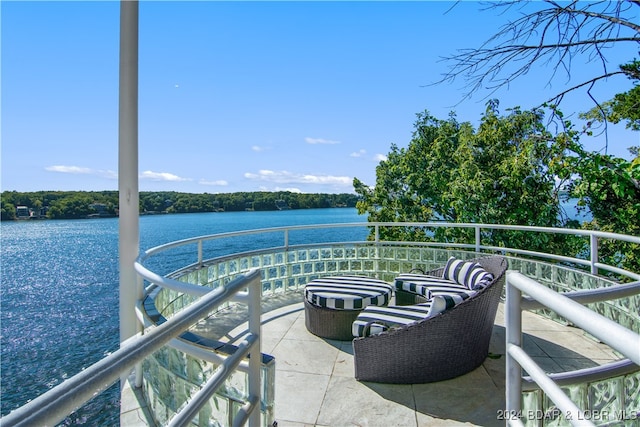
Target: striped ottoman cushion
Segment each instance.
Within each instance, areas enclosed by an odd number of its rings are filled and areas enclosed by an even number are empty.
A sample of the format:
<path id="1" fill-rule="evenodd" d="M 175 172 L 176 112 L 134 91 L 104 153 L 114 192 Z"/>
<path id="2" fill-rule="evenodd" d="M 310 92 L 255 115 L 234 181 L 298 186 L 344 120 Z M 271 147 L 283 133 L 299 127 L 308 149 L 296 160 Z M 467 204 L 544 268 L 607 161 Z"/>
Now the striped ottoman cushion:
<path id="1" fill-rule="evenodd" d="M 305 298 L 309 303 L 318 307 L 345 310 L 360 310 L 370 305 L 379 306 L 387 305 L 391 297 L 393 289 L 391 285 L 386 282 L 373 278 L 357 276 L 334 276 L 319 278 L 311 281 L 305 287 Z"/>
<path id="2" fill-rule="evenodd" d="M 394 327 L 398 327 L 414 323 L 433 316 L 445 310 L 447 305 L 446 301 L 441 297 L 434 297 L 425 303 L 415 305 L 403 306 L 396 306 L 380 307 L 370 306 L 364 309 L 357 317 L 352 326 L 352 333 L 354 337 L 363 337 L 380 333 Z"/>

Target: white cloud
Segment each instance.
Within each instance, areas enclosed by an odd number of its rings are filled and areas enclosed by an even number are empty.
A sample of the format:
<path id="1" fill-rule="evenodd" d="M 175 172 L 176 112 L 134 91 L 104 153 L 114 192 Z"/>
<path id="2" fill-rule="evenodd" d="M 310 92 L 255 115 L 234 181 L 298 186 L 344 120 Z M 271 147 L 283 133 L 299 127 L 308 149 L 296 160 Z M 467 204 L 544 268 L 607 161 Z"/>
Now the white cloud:
<path id="1" fill-rule="evenodd" d="M 46 166 L 44 170 L 51 172 L 63 173 L 72 174 L 92 175 L 106 178 L 111 179 L 117 179 L 117 172 L 109 170 L 98 170 L 85 167 L 76 166 L 60 165 Z"/>
<path id="2" fill-rule="evenodd" d="M 374 160 L 379 161 L 386 161 L 388 159 L 386 155 L 382 154 L 376 154 L 374 158 Z"/>
<path id="3" fill-rule="evenodd" d="M 212 186 L 227 186 L 228 184 L 228 182 L 224 180 L 220 180 L 210 181 L 202 179 L 199 182 L 199 184 L 203 185 Z"/>
<path id="4" fill-rule="evenodd" d="M 45 170 L 55 172 L 65 173 L 80 174 L 90 174 L 91 170 L 90 168 L 74 166 L 55 165 L 53 166 L 45 167 Z"/>
<path id="5" fill-rule="evenodd" d="M 263 181 L 281 184 L 309 184 L 332 185 L 351 185 L 352 178 L 347 176 L 318 175 L 293 173 L 288 171 L 281 171 L 261 170 L 257 173 L 252 173 L 248 172 L 244 174 L 245 178 L 257 181 Z"/>
<path id="6" fill-rule="evenodd" d="M 340 144 L 340 141 L 321 139 L 323 138 L 316 138 L 306 137 L 305 140 L 308 144 Z"/>
<path id="7" fill-rule="evenodd" d="M 140 179 L 147 179 L 155 181 L 165 181 L 176 182 L 191 181 L 191 179 L 187 178 L 180 177 L 176 175 L 166 172 L 161 172 L 145 171 L 140 174 Z"/>
<path id="8" fill-rule="evenodd" d="M 279 191 L 295 193 L 302 193 L 302 192 L 299 188 L 293 187 L 280 187 L 276 186 L 276 187 L 270 190 L 266 189 L 263 191 Z"/>
<path id="9" fill-rule="evenodd" d="M 366 150 L 364 149 L 360 149 L 359 151 L 351 153 L 350 156 L 353 157 L 357 158 L 362 157 L 366 154 Z"/>
<path id="10" fill-rule="evenodd" d="M 250 148 L 254 151 L 257 152 L 262 152 L 266 150 L 267 150 L 267 148 L 256 145 L 254 145 Z"/>

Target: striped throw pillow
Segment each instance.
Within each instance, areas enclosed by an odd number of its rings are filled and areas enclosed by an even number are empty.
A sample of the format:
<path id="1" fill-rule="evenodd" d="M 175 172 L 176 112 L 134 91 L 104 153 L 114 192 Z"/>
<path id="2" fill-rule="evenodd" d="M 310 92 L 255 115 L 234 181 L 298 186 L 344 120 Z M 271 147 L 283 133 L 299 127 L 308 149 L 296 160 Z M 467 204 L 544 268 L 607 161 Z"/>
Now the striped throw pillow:
<path id="1" fill-rule="evenodd" d="M 454 281 L 470 290 L 479 290 L 483 289 L 490 284 L 493 279 L 493 275 L 485 270 L 480 264 L 474 262 L 461 260 L 451 256 L 444 267 L 443 278 L 445 279 Z"/>

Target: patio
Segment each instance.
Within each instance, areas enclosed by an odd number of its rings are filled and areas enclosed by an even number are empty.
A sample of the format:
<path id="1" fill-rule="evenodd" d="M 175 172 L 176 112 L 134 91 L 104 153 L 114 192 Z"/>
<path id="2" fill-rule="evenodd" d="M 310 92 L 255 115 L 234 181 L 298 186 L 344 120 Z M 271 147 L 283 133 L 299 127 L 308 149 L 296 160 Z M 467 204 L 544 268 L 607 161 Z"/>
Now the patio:
<path id="1" fill-rule="evenodd" d="M 505 426 L 500 413 L 504 410 L 505 382 L 504 345 L 505 337 L 503 304 L 499 306 L 490 348 L 490 355 L 480 368 L 454 379 L 434 383 L 413 385 L 400 385 L 359 382 L 354 379 L 353 352 L 351 342 L 322 339 L 308 332 L 305 326 L 303 302 L 270 310 L 262 316 L 262 352 L 276 356 L 275 418 L 279 427 L 320 426 Z M 600 365 L 618 358 L 610 348 L 584 335 L 582 330 L 566 326 L 529 312 L 523 312 L 524 348 L 547 372 L 557 372 Z M 122 394 L 121 426 L 146 426 L 153 425 L 141 393 L 131 389 L 129 380 Z M 247 331 L 245 323 L 227 334 L 227 340 L 233 342 Z"/>
<path id="2" fill-rule="evenodd" d="M 504 420 L 500 420 L 500 411 L 504 409 L 504 342 L 503 305 L 499 307 L 490 349 L 491 355 L 480 368 L 455 379 L 428 384 L 412 385 L 395 385 L 359 382 L 354 379 L 352 342 L 320 339 L 306 330 L 303 305 L 299 303 L 277 309 L 263 315 L 263 332 L 262 351 L 276 357 L 275 418 L 279 426 L 419 426 L 467 425 L 490 426 L 504 426 Z M 585 336 L 581 330 L 563 325 L 530 313 L 523 313 L 523 323 L 525 348 L 544 369 L 550 372 L 556 372 L 593 366 L 618 359 L 608 346 L 596 342 Z M 241 336 L 245 327 L 239 327 L 236 331 Z"/>
<path id="3" fill-rule="evenodd" d="M 260 284 L 262 295 L 260 307 L 262 312 L 261 351 L 274 357 L 272 391 L 264 394 L 269 397 L 269 419 L 279 426 L 341 426 L 345 425 L 378 426 L 505 425 L 505 339 L 504 306 L 500 303 L 494 325 L 488 357 L 479 368 L 454 379 L 427 384 L 407 385 L 358 382 L 355 377 L 352 342 L 319 338 L 308 331 L 305 324 L 302 289 L 312 278 L 343 273 L 371 275 L 374 270 L 377 278 L 389 281 L 401 271 L 409 271 L 417 266 L 427 271 L 445 262 L 449 256 L 470 257 L 468 251 L 417 245 L 405 246 L 392 242 L 335 243 L 289 246 L 288 227 L 284 234 L 284 246 L 247 252 L 205 261 L 204 250 L 199 249 L 197 261 L 174 273 L 162 282 L 155 277 L 151 281 L 162 290 L 153 300 L 156 309 L 169 316 L 190 305 L 203 286 L 214 288 L 227 284 L 246 268 L 259 268 L 262 272 Z M 542 316 L 524 310 L 522 317 L 524 351 L 546 372 L 564 372 L 599 366 L 621 358 L 608 346 L 597 342 L 578 328 L 565 326 L 550 319 L 554 314 Z M 611 286 L 610 280 L 558 264 L 509 257 L 509 269 L 558 292 L 589 291 Z M 202 338 L 238 344 L 249 328 L 245 322 L 251 309 L 243 304 L 222 305 L 189 329 Z M 592 412 L 605 408 L 635 411 L 636 392 L 633 387 L 636 376 L 630 376 L 622 392 L 606 381 L 596 385 L 597 400 L 584 401 L 581 397 L 591 395 L 590 383 L 583 381 L 573 386 L 571 393 L 578 393 L 581 406 Z M 637 285 L 617 293 L 617 302 L 597 305 L 596 309 L 633 330 L 635 301 L 626 298 Z M 122 394 L 121 425 L 150 425 L 149 411 L 141 397 L 131 399 L 129 389 Z M 522 422 L 545 416 L 541 409 L 554 411 L 553 403 L 527 393 L 527 408 L 535 408 L 534 414 L 523 414 Z M 188 393 L 182 393 L 174 400 L 153 400 L 154 412 L 161 411 L 160 418 L 171 416 L 176 401 L 186 401 Z M 183 370 L 180 353 L 171 367 L 161 360 L 164 375 L 175 370 L 179 390 L 193 388 L 179 373 Z M 198 248 L 219 237 L 214 235 L 185 240 L 181 245 L 197 243 Z M 211 409 L 222 413 L 215 420 L 232 419 L 230 404 Z M 593 301 L 606 301 L 615 297 L 604 295 Z M 486 249 L 477 241 L 475 245 L 476 252 Z M 165 248 L 161 247 L 148 251 L 155 255 Z M 268 229 L 263 232 L 273 233 L 281 229 Z M 174 379 L 164 379 L 158 387 Z M 221 238 L 235 238 L 234 233 Z M 477 227 L 476 236 L 483 236 Z"/>

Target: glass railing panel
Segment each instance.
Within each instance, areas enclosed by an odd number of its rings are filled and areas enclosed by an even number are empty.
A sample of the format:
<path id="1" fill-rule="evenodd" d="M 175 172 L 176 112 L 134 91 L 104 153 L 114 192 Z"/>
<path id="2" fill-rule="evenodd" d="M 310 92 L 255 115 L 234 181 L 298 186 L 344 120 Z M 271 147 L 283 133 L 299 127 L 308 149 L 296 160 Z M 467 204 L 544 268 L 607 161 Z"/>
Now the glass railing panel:
<path id="1" fill-rule="evenodd" d="M 640 372 L 636 372 L 625 376 L 624 390 L 625 402 L 624 411 L 622 419 L 635 420 L 636 424 L 640 424 Z"/>
<path id="2" fill-rule="evenodd" d="M 173 348 L 166 347 L 143 361 L 143 385 L 150 409 L 155 420 L 159 425 L 165 425 L 213 375 L 218 365 L 194 358 Z M 214 395 L 192 423 L 194 425 L 214 425 L 227 426 L 239 407 L 247 403 L 248 393 L 248 374 L 236 370 L 227 380 L 224 384 Z M 273 424 L 274 410 L 274 398 L 275 364 L 271 362 L 261 366 L 261 374 L 263 393 L 261 403 L 263 426 Z"/>
<path id="3" fill-rule="evenodd" d="M 522 398 L 522 414 L 513 414 L 516 415 L 521 415 L 523 424 L 527 427 L 540 427 L 543 425 L 544 417 L 544 412 L 542 402 L 542 393 L 539 389 L 531 392 L 523 393 Z"/>
<path id="4" fill-rule="evenodd" d="M 624 408 L 625 393 L 624 390 L 624 378 L 618 377 L 589 384 L 588 391 L 588 408 L 590 413 L 595 414 L 602 414 L 601 416 L 609 419 L 608 414 L 621 414 Z"/>

